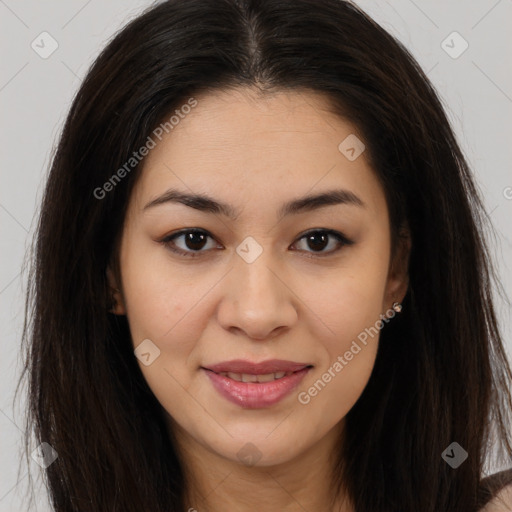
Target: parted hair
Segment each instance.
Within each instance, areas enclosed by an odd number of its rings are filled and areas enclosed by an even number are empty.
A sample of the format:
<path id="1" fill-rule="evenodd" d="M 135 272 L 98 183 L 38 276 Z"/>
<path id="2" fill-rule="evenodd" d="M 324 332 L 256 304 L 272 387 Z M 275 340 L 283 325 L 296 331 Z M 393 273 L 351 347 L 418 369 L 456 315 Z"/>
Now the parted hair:
<path id="1" fill-rule="evenodd" d="M 332 479 L 334 493 L 345 490 L 359 512 L 477 512 L 479 487 L 494 442 L 502 455 L 512 460 L 510 370 L 496 313 L 496 291 L 500 289 L 489 246 L 492 232 L 476 183 L 451 127 L 438 94 L 414 58 L 402 44 L 351 2 L 338 0 L 167 0 L 150 7 L 116 34 L 92 64 L 74 98 L 50 164 L 31 254 L 23 336 L 24 368 L 22 379 L 28 386 L 26 453 L 31 436 L 54 447 L 59 457 L 43 471 L 55 512 L 183 512 L 186 481 L 174 440 L 166 428 L 162 407 L 150 390 L 136 361 L 126 317 L 110 314 L 106 268 L 117 263 L 119 241 L 128 204 L 143 162 L 137 165 L 103 199 L 93 195 L 145 142 L 149 134 L 185 100 L 201 92 L 247 87 L 258 88 L 262 94 L 278 91 L 314 91 L 326 95 L 333 112 L 355 124 L 364 139 L 371 165 L 383 185 L 389 210 L 394 245 L 407 225 L 410 232 L 409 286 L 400 315 L 382 329 L 374 370 L 361 396 L 347 415 L 344 436 L 340 439 Z M 454 441 L 468 453 L 467 460 L 454 470 L 440 455 Z"/>

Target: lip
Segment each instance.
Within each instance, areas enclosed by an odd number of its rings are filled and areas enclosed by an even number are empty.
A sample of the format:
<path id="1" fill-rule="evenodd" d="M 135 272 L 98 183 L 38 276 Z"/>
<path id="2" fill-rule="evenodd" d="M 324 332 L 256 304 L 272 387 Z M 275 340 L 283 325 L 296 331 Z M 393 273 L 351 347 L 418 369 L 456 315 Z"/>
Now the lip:
<path id="1" fill-rule="evenodd" d="M 217 392 L 229 401 L 243 408 L 254 409 L 269 407 L 281 401 L 295 389 L 312 367 L 312 365 L 280 360 L 265 361 L 260 363 L 253 363 L 241 360 L 236 360 L 201 368 L 209 378 Z M 243 373 L 257 375 L 280 372 L 295 372 L 290 375 L 268 382 L 240 382 L 223 375 L 220 375 L 216 372 L 224 372 Z"/>
<path id="2" fill-rule="evenodd" d="M 251 374 L 256 375 L 260 375 L 284 371 L 285 372 L 295 372 L 312 365 L 309 363 L 299 363 L 290 361 L 274 359 L 255 363 L 245 360 L 235 360 L 227 361 L 203 367 L 205 369 L 210 370 L 216 373 L 226 372 Z"/>

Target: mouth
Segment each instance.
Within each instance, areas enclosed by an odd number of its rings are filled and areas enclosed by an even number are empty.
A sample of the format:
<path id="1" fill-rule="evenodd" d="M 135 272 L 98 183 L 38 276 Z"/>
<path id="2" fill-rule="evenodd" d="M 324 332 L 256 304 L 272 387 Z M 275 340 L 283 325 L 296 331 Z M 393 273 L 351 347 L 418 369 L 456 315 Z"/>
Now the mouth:
<path id="1" fill-rule="evenodd" d="M 201 367 L 218 393 L 227 400 L 241 407 L 254 409 L 268 407 L 281 401 L 295 389 L 313 366 L 309 364 L 278 360 L 267 361 L 260 363 L 253 363 L 246 361 L 238 360 L 218 364 L 207 367 Z"/>
<path id="2" fill-rule="evenodd" d="M 217 374 L 231 379 L 240 382 L 256 382 L 260 383 L 269 382 L 283 378 L 291 375 L 297 372 L 279 372 L 264 374 L 256 375 L 258 374 L 239 373 L 227 372 L 221 372 Z"/>

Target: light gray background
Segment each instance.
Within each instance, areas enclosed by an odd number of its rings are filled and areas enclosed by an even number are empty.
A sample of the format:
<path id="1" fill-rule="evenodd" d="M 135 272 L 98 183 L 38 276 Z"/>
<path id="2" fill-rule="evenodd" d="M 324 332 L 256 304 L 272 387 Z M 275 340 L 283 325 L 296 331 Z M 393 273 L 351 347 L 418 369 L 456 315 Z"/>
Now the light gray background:
<path id="1" fill-rule="evenodd" d="M 14 387 L 20 371 L 19 345 L 22 324 L 25 276 L 20 271 L 26 249 L 34 231 L 34 218 L 52 151 L 71 101 L 89 65 L 112 35 L 152 2 L 141 0 L 92 0 L 44 1 L 0 0 L 1 67 L 0 82 L 0 123 L 2 147 L 0 202 L 0 244 L 2 258 L 0 268 L 0 289 L 2 338 L 0 364 L 0 512 L 27 510 L 20 499 L 26 490 L 26 466 L 18 472 L 23 421 L 23 401 L 12 408 Z M 394 1 L 360 0 L 356 2 L 409 48 L 440 92 L 459 140 L 473 168 L 491 218 L 499 234 L 499 241 L 493 246 L 502 282 L 508 295 L 512 295 L 512 276 L 510 264 L 512 252 L 512 180 L 511 172 L 512 78 L 510 71 L 512 0 L 451 0 L 398 0 Z M 58 49 L 47 59 L 41 58 L 30 45 L 45 30 L 58 42 Z M 511 319 L 508 307 L 499 302 L 498 309 L 506 340 L 508 353 L 512 353 Z M 442 47 L 443 40 L 452 54 L 462 49 L 463 41 L 452 36 L 446 40 L 456 30 L 470 45 L 459 58 L 452 58 Z M 43 490 L 33 510 L 50 511 Z M 39 467 L 34 462 L 30 472 L 37 478 Z"/>

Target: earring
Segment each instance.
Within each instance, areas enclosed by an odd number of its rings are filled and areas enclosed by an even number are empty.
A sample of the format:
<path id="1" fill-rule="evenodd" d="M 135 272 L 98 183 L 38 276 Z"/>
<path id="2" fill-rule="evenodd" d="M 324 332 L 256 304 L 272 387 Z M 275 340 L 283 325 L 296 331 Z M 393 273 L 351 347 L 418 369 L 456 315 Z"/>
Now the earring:
<path id="1" fill-rule="evenodd" d="M 394 302 L 392 306 L 392 308 L 396 313 L 400 313 L 402 310 L 402 305 L 398 302 Z"/>

